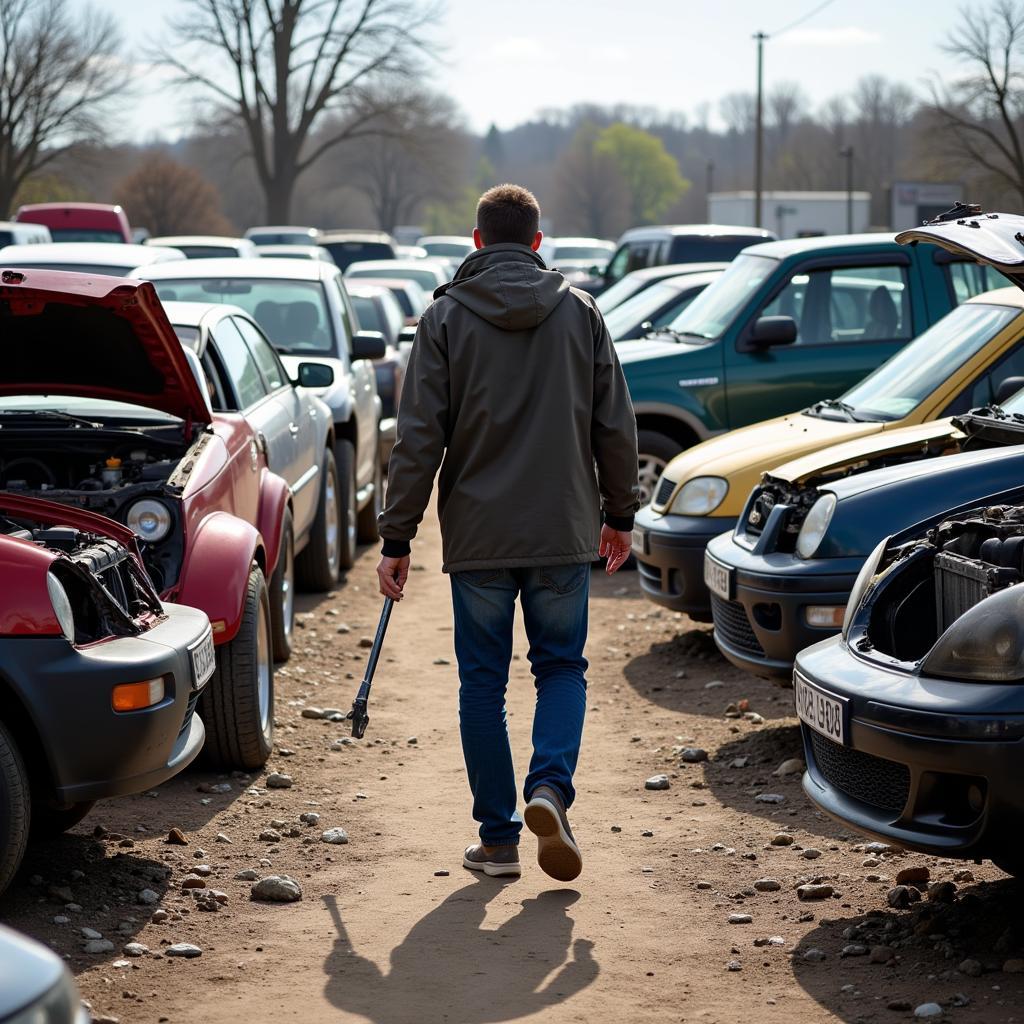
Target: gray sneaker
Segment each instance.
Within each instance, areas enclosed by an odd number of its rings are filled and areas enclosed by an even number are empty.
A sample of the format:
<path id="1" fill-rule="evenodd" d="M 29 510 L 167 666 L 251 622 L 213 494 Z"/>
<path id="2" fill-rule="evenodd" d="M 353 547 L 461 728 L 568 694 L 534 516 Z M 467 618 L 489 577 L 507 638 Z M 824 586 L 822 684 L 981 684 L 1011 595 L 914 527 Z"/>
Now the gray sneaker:
<path id="1" fill-rule="evenodd" d="M 538 838 L 538 864 L 545 873 L 560 881 L 572 881 L 582 872 L 582 857 L 569 825 L 563 801 L 558 793 L 549 786 L 539 786 L 533 793 L 524 811 L 524 823 Z"/>
<path id="2" fill-rule="evenodd" d="M 512 845 L 486 847 L 481 844 L 476 844 L 465 849 L 463 864 L 465 868 L 481 872 L 492 877 L 518 877 L 522 874 L 518 853 L 518 846 Z"/>

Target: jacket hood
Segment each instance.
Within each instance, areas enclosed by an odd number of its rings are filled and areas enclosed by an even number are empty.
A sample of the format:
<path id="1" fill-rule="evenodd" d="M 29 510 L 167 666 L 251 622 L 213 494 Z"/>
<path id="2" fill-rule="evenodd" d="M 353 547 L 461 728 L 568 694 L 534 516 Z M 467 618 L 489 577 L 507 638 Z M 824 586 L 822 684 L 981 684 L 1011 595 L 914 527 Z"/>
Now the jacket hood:
<path id="1" fill-rule="evenodd" d="M 569 284 L 561 273 L 547 269 L 541 257 L 527 246 L 514 243 L 500 243 L 476 250 L 464 260 L 451 282 L 438 288 L 434 293 L 435 299 L 446 295 L 499 329 L 511 331 L 529 330 L 537 327 L 549 316 L 569 292 Z"/>

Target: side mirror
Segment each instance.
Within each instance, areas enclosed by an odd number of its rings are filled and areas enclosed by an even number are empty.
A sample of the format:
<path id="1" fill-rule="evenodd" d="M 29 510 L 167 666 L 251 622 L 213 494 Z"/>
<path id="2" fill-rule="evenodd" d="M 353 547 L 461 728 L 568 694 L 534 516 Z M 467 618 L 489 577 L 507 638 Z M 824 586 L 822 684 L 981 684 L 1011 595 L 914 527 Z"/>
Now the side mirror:
<path id="1" fill-rule="evenodd" d="M 994 400 L 996 405 L 1001 405 L 1024 387 L 1024 377 L 1020 376 L 1011 376 L 1003 380 L 997 387 Z"/>
<path id="2" fill-rule="evenodd" d="M 406 325 L 400 331 L 398 337 L 398 344 L 411 344 L 415 339 L 417 328 L 415 325 Z"/>
<path id="3" fill-rule="evenodd" d="M 797 339 L 799 331 L 796 321 L 791 316 L 765 316 L 756 321 L 751 332 L 751 342 L 758 347 L 769 347 L 793 344 Z"/>
<path id="4" fill-rule="evenodd" d="M 351 355 L 354 360 L 364 359 L 369 360 L 376 360 L 386 356 L 386 343 L 383 333 L 375 331 L 359 331 L 353 336 L 351 348 Z"/>
<path id="5" fill-rule="evenodd" d="M 317 362 L 302 362 L 298 364 L 297 374 L 293 381 L 296 386 L 319 389 L 329 387 L 334 383 L 335 377 L 333 368 L 328 364 Z"/>

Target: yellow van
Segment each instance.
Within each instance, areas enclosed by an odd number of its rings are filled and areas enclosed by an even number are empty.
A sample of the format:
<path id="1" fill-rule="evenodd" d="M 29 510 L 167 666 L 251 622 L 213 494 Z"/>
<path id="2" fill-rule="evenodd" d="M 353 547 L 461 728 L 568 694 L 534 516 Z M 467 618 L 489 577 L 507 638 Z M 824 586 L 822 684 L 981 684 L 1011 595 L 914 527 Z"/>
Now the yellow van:
<path id="1" fill-rule="evenodd" d="M 651 600 L 702 621 L 710 621 L 710 599 L 703 575 L 705 546 L 712 537 L 733 528 L 749 494 L 765 471 L 801 456 L 846 441 L 963 413 L 974 407 L 1001 401 L 1024 386 L 1024 292 L 1013 286 L 980 294 L 957 307 L 839 398 L 823 400 L 805 410 L 721 434 L 681 453 L 669 463 L 660 479 L 652 502 L 637 514 L 632 544 L 642 589 Z"/>

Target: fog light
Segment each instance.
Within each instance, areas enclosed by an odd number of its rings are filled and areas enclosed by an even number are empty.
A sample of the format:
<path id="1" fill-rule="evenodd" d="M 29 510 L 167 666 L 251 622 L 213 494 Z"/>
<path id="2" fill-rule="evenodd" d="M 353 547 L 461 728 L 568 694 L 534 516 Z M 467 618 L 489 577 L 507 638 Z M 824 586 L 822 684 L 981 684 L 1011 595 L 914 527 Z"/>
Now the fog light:
<path id="1" fill-rule="evenodd" d="M 158 704 L 165 698 L 165 685 L 162 677 L 142 682 L 124 684 L 120 684 L 114 687 L 112 693 L 112 707 L 115 712 L 126 712 L 140 710 Z"/>
<path id="2" fill-rule="evenodd" d="M 845 606 L 807 606 L 805 616 L 808 626 L 822 628 L 829 628 L 839 630 L 842 626 L 845 613 Z"/>
<path id="3" fill-rule="evenodd" d="M 971 810 L 979 814 L 984 808 L 985 798 L 981 787 L 976 784 L 971 784 L 967 790 L 967 801 Z"/>

